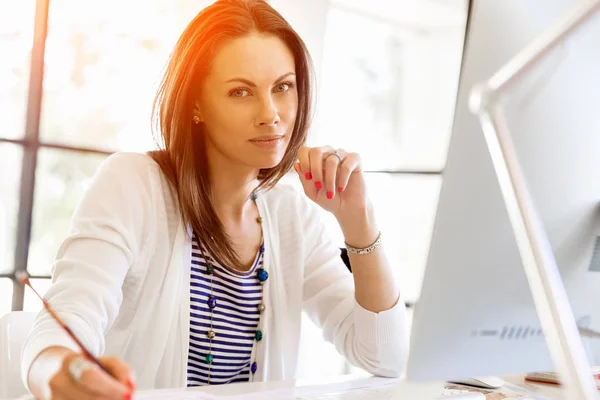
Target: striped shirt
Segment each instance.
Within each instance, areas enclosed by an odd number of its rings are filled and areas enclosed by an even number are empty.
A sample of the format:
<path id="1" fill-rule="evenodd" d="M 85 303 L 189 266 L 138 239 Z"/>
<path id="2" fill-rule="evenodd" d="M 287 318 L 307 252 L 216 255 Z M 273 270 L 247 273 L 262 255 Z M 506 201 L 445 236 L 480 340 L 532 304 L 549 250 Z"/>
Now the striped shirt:
<path id="1" fill-rule="evenodd" d="M 195 236 L 192 245 L 190 309 L 190 342 L 187 367 L 187 387 L 249 381 L 252 352 L 255 341 L 254 336 L 259 324 L 260 313 L 258 307 L 262 300 L 262 288 L 255 272 L 263 265 L 262 252 L 259 251 L 250 271 L 244 273 L 234 272 L 224 268 L 208 255 L 204 247 L 204 254 L 209 257 L 217 273 L 212 275 L 208 274 L 205 261 Z M 212 294 L 216 299 L 217 304 L 212 313 L 212 330 L 217 334 L 212 341 L 212 351 L 207 333 L 211 328 L 211 312 L 207 303 L 211 293 L 211 276 L 212 278 Z M 210 366 L 205 359 L 209 352 L 213 355 L 213 361 Z"/>

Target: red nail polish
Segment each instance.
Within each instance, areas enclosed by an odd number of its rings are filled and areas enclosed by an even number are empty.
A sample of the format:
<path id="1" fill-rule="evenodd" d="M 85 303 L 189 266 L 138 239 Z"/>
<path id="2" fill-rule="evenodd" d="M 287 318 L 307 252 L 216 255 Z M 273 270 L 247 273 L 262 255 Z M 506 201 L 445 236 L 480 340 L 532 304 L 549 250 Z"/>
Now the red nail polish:
<path id="1" fill-rule="evenodd" d="M 332 198 L 333 200 L 334 193 L 329 191 L 326 193 L 327 199 L 331 200 Z"/>
<path id="2" fill-rule="evenodd" d="M 338 187 L 338 189 L 337 189 L 339 193 L 342 193 L 344 189 L 342 188 L 344 187 Z"/>
<path id="3" fill-rule="evenodd" d="M 312 180 L 312 176 L 311 172 L 306 172 L 305 174 L 305 178 L 308 180 Z"/>
<path id="4" fill-rule="evenodd" d="M 322 189 L 323 185 L 321 181 L 316 181 L 315 184 L 316 189 L 318 190 Z"/>
<path id="5" fill-rule="evenodd" d="M 130 393 L 128 393 L 123 396 L 123 400 L 131 400 L 132 398 L 132 394 Z"/>
<path id="6" fill-rule="evenodd" d="M 126 382 L 127 387 L 132 391 L 135 391 L 136 387 L 134 382 L 130 379 L 129 378 Z"/>

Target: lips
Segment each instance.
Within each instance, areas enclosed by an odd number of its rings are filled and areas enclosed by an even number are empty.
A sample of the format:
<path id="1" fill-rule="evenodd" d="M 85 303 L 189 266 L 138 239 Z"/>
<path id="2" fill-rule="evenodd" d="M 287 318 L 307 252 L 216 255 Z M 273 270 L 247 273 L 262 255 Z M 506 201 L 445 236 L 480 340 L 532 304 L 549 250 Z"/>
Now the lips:
<path id="1" fill-rule="evenodd" d="M 279 140 L 283 138 L 285 136 L 281 135 L 264 135 L 266 136 L 262 136 L 251 139 L 250 141 L 255 142 L 266 142 Z"/>
<path id="2" fill-rule="evenodd" d="M 265 149 L 270 149 L 272 150 L 278 148 L 283 141 L 284 135 L 270 135 L 268 136 L 263 136 L 255 138 L 250 140 L 250 143 L 258 147 Z"/>

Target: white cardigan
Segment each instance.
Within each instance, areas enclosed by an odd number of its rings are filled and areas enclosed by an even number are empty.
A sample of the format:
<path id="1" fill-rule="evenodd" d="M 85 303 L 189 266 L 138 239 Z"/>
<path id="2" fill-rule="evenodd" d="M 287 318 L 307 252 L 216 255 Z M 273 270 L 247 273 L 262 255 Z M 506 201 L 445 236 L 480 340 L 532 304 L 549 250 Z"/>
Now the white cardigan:
<path id="1" fill-rule="evenodd" d="M 138 389 L 185 387 L 189 339 L 191 230 L 182 220 L 174 194 L 157 164 L 147 154 L 121 153 L 111 156 L 103 163 L 73 216 L 70 234 L 62 244 L 53 267 L 53 283 L 45 296 L 88 349 L 95 355 L 118 355 L 135 370 Z M 323 330 L 323 334 L 349 362 L 375 375 L 394 377 L 403 374 L 407 360 L 408 334 L 405 310 L 402 299 L 391 309 L 377 314 L 365 310 L 355 300 L 352 274 L 348 272 L 340 257 L 339 249 L 327 236 L 316 205 L 291 186 L 279 185 L 256 199 L 264 223 L 265 267 L 270 274 L 265 289 L 264 338 L 257 350 L 258 371 L 253 381 L 295 379 L 300 339 L 301 311 L 305 312 Z M 45 348 L 56 345 L 78 350 L 76 346 L 43 310 L 38 316 L 25 345 L 22 356 L 22 374 L 24 381 L 33 359 Z"/>

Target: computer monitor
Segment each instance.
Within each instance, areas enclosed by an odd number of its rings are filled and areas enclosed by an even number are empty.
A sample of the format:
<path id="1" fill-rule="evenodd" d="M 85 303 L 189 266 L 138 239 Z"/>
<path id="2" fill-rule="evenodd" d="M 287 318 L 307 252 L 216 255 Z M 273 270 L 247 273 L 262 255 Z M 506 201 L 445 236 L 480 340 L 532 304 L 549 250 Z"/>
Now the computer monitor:
<path id="1" fill-rule="evenodd" d="M 545 0 L 542 5 L 536 0 L 473 0 L 470 6 L 454 123 L 435 223 L 421 293 L 415 308 L 411 338 L 411 348 L 407 376 L 409 380 L 447 380 L 554 369 L 544 338 L 493 165 L 478 118 L 469 109 L 469 99 L 473 85 L 486 80 L 573 5 L 571 0 Z M 531 194 L 547 232 L 576 320 L 588 329 L 600 330 L 600 15 L 596 15 L 511 89 L 505 111 L 513 142 Z M 585 339 L 590 364 L 600 364 L 600 339 Z"/>

